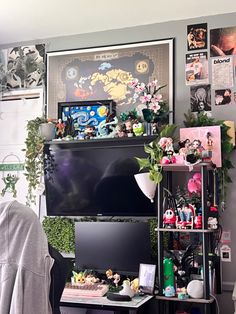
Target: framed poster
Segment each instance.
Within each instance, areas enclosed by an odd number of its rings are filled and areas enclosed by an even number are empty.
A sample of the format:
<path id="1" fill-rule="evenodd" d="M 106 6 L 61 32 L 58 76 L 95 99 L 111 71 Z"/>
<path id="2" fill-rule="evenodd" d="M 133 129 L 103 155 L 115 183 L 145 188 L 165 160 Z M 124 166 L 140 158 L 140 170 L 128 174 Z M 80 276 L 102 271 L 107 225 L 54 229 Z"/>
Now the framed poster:
<path id="1" fill-rule="evenodd" d="M 167 85 L 162 90 L 163 100 L 167 101 L 171 113 L 169 117 L 169 122 L 173 124 L 174 110 L 173 84 L 174 44 L 174 38 L 167 39 L 109 46 L 97 47 L 66 51 L 47 52 L 47 95 L 48 117 L 57 118 L 57 107 L 58 103 L 68 101 L 85 101 L 105 99 L 113 100 L 116 104 L 117 117 L 122 112 L 127 112 L 136 108 L 140 101 L 134 97 L 134 91 L 129 87 L 128 83 L 135 79 L 146 84 L 155 79 L 157 80 L 159 85 Z"/>

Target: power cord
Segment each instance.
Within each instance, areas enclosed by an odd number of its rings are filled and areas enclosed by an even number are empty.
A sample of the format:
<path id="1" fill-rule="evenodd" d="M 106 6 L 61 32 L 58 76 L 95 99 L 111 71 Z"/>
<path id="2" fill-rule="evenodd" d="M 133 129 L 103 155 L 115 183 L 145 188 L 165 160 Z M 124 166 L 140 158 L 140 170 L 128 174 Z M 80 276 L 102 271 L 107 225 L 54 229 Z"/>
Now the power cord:
<path id="1" fill-rule="evenodd" d="M 210 294 L 211 297 L 215 300 L 217 309 L 217 314 L 220 314 L 220 310 L 219 305 L 217 299 L 214 295 Z"/>

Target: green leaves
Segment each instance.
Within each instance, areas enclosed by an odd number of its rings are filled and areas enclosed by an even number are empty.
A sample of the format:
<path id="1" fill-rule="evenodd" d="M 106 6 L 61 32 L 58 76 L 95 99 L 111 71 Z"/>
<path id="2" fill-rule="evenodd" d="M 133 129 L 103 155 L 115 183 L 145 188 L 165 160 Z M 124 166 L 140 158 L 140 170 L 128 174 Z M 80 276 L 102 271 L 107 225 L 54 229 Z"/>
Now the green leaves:
<path id="1" fill-rule="evenodd" d="M 177 126 L 175 125 L 165 125 L 161 130 L 159 136 L 153 141 L 148 144 L 144 144 L 144 151 L 148 154 L 147 158 L 140 158 L 136 157 L 136 159 L 139 165 L 140 169 L 140 171 L 145 170 L 149 171 L 149 175 L 150 179 L 158 184 L 162 181 L 163 177 L 162 172 L 162 167 L 160 164 L 162 158 L 164 153 L 163 149 L 160 147 L 159 142 L 161 137 L 173 137 L 173 135 L 175 131 Z"/>
<path id="2" fill-rule="evenodd" d="M 45 217 L 42 223 L 43 227 L 44 230 L 47 236 L 49 243 L 56 249 L 61 252 L 65 252 L 67 253 L 74 252 L 75 250 L 75 245 L 74 241 L 75 233 L 75 224 L 74 220 L 68 218 L 60 217 Z"/>

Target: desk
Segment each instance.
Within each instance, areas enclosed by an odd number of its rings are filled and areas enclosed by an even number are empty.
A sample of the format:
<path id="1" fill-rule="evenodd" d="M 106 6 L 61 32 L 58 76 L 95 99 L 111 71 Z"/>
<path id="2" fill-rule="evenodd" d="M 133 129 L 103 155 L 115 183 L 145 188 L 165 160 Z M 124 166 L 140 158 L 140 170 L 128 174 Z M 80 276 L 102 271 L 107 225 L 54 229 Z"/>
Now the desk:
<path id="1" fill-rule="evenodd" d="M 120 313 L 127 312 L 130 314 L 134 314 L 138 313 L 138 310 L 142 308 L 147 302 L 153 298 L 153 296 L 145 295 L 147 296 L 137 296 L 133 297 L 131 301 L 125 301 L 127 302 L 119 301 L 113 301 L 109 300 L 105 297 L 79 297 L 81 298 L 75 297 L 64 297 L 62 296 L 60 304 L 60 306 L 68 307 L 72 307 L 93 309 L 112 310 L 116 312 L 114 313 Z"/>

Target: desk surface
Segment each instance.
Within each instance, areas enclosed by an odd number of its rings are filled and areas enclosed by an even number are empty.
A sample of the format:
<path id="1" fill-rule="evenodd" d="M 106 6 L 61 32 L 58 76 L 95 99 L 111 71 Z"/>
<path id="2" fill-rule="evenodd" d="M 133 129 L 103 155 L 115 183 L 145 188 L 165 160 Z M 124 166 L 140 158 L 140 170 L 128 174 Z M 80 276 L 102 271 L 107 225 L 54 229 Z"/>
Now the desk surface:
<path id="1" fill-rule="evenodd" d="M 148 301 L 154 297 L 149 295 L 141 296 L 138 295 L 133 297 L 131 301 L 114 301 L 108 300 L 105 296 L 103 297 L 63 297 L 62 295 L 61 302 L 61 306 L 80 307 L 84 307 L 111 308 L 118 308 L 133 309 L 137 309 L 143 305 Z"/>

